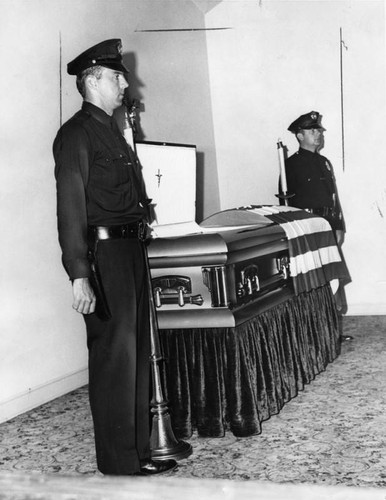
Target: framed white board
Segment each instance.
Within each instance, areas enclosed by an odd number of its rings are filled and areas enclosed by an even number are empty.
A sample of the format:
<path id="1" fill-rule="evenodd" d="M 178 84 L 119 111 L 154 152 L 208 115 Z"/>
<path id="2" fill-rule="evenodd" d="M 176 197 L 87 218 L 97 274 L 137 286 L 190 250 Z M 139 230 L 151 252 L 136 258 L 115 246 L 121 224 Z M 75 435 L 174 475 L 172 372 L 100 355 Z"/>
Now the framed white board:
<path id="1" fill-rule="evenodd" d="M 136 148 L 139 159 L 142 166 L 148 197 L 152 199 L 152 203 L 156 217 L 155 225 L 170 224 L 191 221 L 195 221 L 196 213 L 196 147 L 192 145 L 185 145 L 150 142 L 137 142 Z"/>

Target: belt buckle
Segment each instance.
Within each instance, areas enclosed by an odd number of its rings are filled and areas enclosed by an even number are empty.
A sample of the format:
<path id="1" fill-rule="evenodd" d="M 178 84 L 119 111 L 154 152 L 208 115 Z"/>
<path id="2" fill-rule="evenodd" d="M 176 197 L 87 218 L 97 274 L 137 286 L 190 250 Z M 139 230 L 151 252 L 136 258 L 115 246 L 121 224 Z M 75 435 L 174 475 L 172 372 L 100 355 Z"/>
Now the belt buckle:
<path id="1" fill-rule="evenodd" d="M 97 237 L 97 239 L 102 240 L 106 240 L 110 238 L 110 232 L 108 227 L 100 226 L 96 228 L 95 233 Z"/>
<path id="2" fill-rule="evenodd" d="M 141 222 L 138 222 L 137 233 L 138 239 L 142 241 L 144 241 L 146 240 L 147 232 L 147 226 L 143 221 L 139 221 Z"/>

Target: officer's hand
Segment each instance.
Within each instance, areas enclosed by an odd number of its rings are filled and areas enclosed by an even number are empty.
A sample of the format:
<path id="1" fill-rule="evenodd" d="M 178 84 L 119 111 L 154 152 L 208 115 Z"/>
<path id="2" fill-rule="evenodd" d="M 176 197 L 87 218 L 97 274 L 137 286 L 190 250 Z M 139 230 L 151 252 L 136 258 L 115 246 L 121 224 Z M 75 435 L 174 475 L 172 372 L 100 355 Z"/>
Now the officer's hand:
<path id="1" fill-rule="evenodd" d="M 93 290 L 89 282 L 89 278 L 78 278 L 73 281 L 73 308 L 78 312 L 82 314 L 89 314 L 95 311 L 96 298 Z"/>
<path id="2" fill-rule="evenodd" d="M 343 230 L 336 230 L 335 235 L 337 243 L 338 246 L 342 246 L 344 241 L 344 238 L 345 234 Z"/>

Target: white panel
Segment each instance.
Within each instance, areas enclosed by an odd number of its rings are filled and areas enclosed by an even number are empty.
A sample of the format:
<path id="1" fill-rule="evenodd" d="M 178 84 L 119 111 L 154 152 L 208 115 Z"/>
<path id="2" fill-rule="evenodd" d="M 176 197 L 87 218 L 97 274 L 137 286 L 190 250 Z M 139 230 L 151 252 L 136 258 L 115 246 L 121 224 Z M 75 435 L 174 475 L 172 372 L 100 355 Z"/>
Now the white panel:
<path id="1" fill-rule="evenodd" d="M 148 196 L 152 199 L 157 219 L 155 224 L 167 224 L 191 221 L 195 221 L 196 209 L 195 205 L 196 197 L 196 146 L 158 143 L 151 143 L 141 142 L 136 145 L 137 153 L 143 168 L 143 172 Z"/>

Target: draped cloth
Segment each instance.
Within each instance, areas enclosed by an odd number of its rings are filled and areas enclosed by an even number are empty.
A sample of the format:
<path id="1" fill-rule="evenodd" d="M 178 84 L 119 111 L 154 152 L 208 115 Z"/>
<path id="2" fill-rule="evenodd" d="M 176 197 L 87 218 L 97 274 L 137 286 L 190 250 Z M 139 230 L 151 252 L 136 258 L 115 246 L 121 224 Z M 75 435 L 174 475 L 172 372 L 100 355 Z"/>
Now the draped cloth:
<path id="1" fill-rule="evenodd" d="M 189 438 L 195 430 L 202 436 L 222 437 L 227 430 L 240 437 L 261 433 L 261 423 L 280 411 L 284 404 L 294 397 L 339 355 L 340 349 L 337 314 L 330 286 L 324 286 L 299 294 L 235 327 L 228 328 L 181 329 L 160 331 L 160 340 L 165 360 L 164 385 L 174 432 L 177 438 Z"/>
<path id="2" fill-rule="evenodd" d="M 303 210 L 292 207 L 262 206 L 249 209 L 249 211 L 262 215 L 280 225 L 285 232 L 288 240 L 290 264 L 290 274 L 296 295 L 328 283 L 334 279 L 339 279 L 347 284 L 351 279 L 341 251 L 337 245 L 335 237 L 330 225 L 324 218 L 313 215 Z"/>

